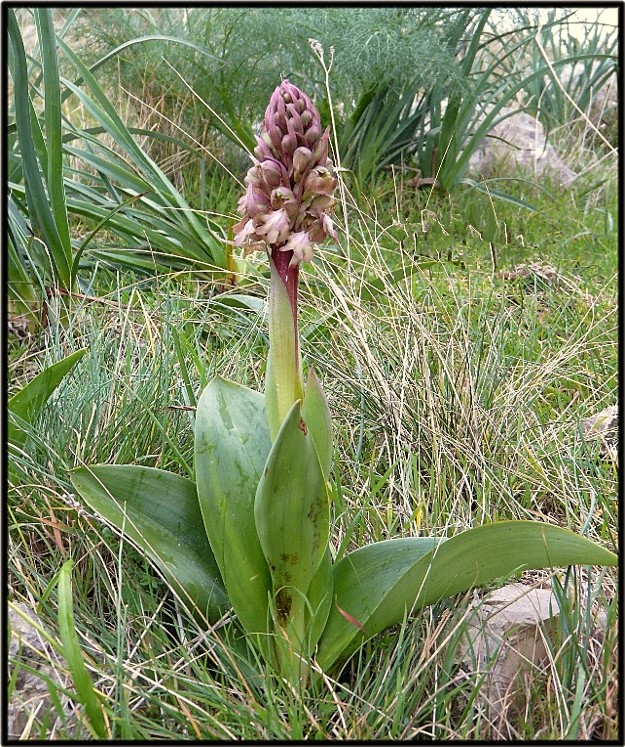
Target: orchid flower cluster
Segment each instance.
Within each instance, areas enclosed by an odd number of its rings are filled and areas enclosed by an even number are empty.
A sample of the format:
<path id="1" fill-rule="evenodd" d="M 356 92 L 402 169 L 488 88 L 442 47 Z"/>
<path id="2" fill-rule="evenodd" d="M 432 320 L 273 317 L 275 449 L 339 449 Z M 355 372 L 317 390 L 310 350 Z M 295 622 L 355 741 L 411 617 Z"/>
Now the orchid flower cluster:
<path id="1" fill-rule="evenodd" d="M 237 206 L 243 219 L 234 227 L 236 244 L 250 251 L 270 246 L 275 263 L 282 264 L 275 252 L 284 252 L 289 260 L 288 265 L 292 267 L 312 258 L 315 245 L 330 237 L 337 238 L 328 212 L 336 203 L 332 194 L 337 184 L 332 162 L 328 155 L 329 127 L 322 134 L 319 114 L 308 96 L 285 79 L 271 97 L 254 153 L 254 161 L 245 178 L 246 192 Z"/>
<path id="2" fill-rule="evenodd" d="M 269 296 L 269 335 L 271 344 L 267 365 L 266 390 L 266 404 L 271 434 L 274 438 L 294 402 L 305 399 L 301 367 L 297 323 L 297 295 L 300 263 L 311 260 L 316 244 L 336 235 L 329 212 L 333 210 L 336 201 L 333 195 L 337 182 L 332 161 L 329 157 L 329 127 L 322 131 L 320 115 L 308 96 L 286 79 L 273 92 L 266 111 L 250 168 L 245 178 L 246 191 L 239 202 L 238 209 L 242 217 L 233 230 L 236 237 L 234 243 L 247 251 L 266 250 L 270 258 L 271 280 Z"/>

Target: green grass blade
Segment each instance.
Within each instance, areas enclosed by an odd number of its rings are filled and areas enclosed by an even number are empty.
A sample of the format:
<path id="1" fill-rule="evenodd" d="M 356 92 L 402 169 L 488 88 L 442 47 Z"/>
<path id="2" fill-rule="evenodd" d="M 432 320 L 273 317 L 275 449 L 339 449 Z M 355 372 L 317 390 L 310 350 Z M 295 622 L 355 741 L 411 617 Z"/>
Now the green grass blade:
<path id="1" fill-rule="evenodd" d="M 119 212 L 134 202 L 140 199 L 145 193 L 132 196 L 114 208 L 105 215 L 85 238 L 76 252 L 74 257 L 73 270 L 74 275 L 77 273 L 80 260 L 84 252 L 97 233 Z"/>
<path id="2" fill-rule="evenodd" d="M 95 690 L 83 659 L 83 655 L 77 635 L 73 613 L 71 574 L 73 561 L 69 560 L 63 564 L 58 580 L 58 615 L 59 633 L 63 646 L 63 653 L 69 667 L 79 701 L 83 704 L 91 728 L 97 738 L 106 740 L 109 736 L 103 713 L 103 707 Z"/>
<path id="3" fill-rule="evenodd" d="M 109 230 L 122 238 L 127 253 L 136 252 L 143 252 L 150 257 L 161 260 L 164 268 L 171 266 L 181 267 L 191 263 L 204 273 L 221 273 L 199 248 L 194 239 L 159 217 L 158 213 L 131 209 L 135 205 L 143 206 L 146 198 L 143 194 L 132 195 L 126 204 L 113 202 L 86 185 L 68 181 L 67 207 L 69 212 L 105 225 Z M 96 253 L 112 262 L 118 261 L 115 251 L 100 247 Z M 10 188 L 15 195 L 20 197 L 25 196 L 24 186 L 10 182 Z M 138 266 L 146 263 L 139 258 L 129 256 L 123 264 L 132 263 Z M 153 204 L 148 203 L 148 208 L 158 210 Z M 155 263 L 150 260 L 153 272 Z"/>
<path id="4" fill-rule="evenodd" d="M 479 182 L 468 177 L 464 177 L 458 181 L 458 184 L 463 184 L 468 186 L 478 192 L 495 197 L 500 200 L 513 204 L 521 208 L 536 212 L 536 207 L 520 198 L 517 198 L 500 190 L 489 187 L 486 181 Z"/>
<path id="5" fill-rule="evenodd" d="M 173 42 L 192 49 L 223 64 L 221 60 L 204 49 L 200 46 L 188 40 L 159 34 L 151 34 L 129 40 L 119 45 L 98 60 L 87 69 L 91 73 L 113 58 L 121 52 L 135 45 L 151 41 L 166 42 Z M 74 81 L 75 86 L 80 86 L 85 79 L 81 76 Z M 67 91 L 65 95 L 70 95 Z M 64 36 L 61 32 L 60 37 Z"/>
<path id="6" fill-rule="evenodd" d="M 11 71 L 15 94 L 15 117 L 22 159 L 28 204 L 32 219 L 51 255 L 56 280 L 66 289 L 71 289 L 71 255 L 68 256 L 68 248 L 63 244 L 51 210 L 37 161 L 30 117 L 30 103 L 28 73 L 23 43 L 15 15 L 13 10 L 8 10 L 8 33 L 13 52 L 10 58 L 14 63 Z"/>
<path id="7" fill-rule="evenodd" d="M 63 155 L 61 125 L 61 96 L 56 48 L 56 37 L 52 17 L 52 8 L 36 8 L 34 11 L 42 54 L 43 76 L 45 95 L 45 125 L 48 155 L 47 174 L 47 185 L 52 211 L 60 238 L 65 247 L 68 263 L 71 262 L 71 246 L 65 199 L 63 176 Z"/>
<path id="8" fill-rule="evenodd" d="M 29 229 L 12 196 L 10 194 L 7 199 L 8 214 L 7 259 L 7 289 L 9 297 L 15 299 L 26 307 L 38 301 L 39 295 L 35 289 L 35 282 L 27 270 L 27 263 L 29 259 Z"/>

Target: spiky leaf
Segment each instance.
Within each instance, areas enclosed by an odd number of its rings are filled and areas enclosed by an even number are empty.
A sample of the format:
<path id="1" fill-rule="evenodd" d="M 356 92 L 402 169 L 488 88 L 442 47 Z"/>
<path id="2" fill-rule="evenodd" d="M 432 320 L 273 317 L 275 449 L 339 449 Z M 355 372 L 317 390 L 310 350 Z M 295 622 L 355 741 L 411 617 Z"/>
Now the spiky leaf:
<path id="1" fill-rule="evenodd" d="M 38 374 L 12 397 L 8 403 L 8 409 L 13 418 L 8 425 L 8 433 L 9 441 L 21 445 L 26 440 L 26 432 L 22 426 L 27 423 L 31 423 L 38 415 L 54 391 L 74 365 L 83 357 L 88 349 L 84 348 L 75 352 L 47 368 Z"/>

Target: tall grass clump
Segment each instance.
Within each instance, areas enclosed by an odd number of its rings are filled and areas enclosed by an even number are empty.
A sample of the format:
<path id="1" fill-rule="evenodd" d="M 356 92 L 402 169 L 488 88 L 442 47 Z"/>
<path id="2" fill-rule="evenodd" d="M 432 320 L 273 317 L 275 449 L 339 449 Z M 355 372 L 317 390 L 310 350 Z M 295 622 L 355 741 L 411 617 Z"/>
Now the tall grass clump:
<path id="1" fill-rule="evenodd" d="M 433 185 L 447 191 L 463 186 L 484 190 L 484 185 L 467 176 L 470 157 L 493 126 L 511 113 L 507 109 L 517 98 L 533 92 L 553 77 L 553 64 L 559 70 L 578 63 L 594 70 L 594 84 L 599 85 L 611 63 L 610 54 L 600 54 L 596 43 L 578 55 L 559 44 L 558 60 L 541 57 L 532 18 L 516 18 L 501 29 L 491 9 L 360 9 L 351 12 L 344 9 L 235 9 L 195 8 L 183 10 L 151 9 L 133 15 L 114 9 L 89 12 L 87 58 L 125 46 L 118 70 L 121 84 L 147 111 L 160 132 L 169 132 L 174 118 L 176 131 L 190 132 L 234 172 L 242 170 L 244 151 L 254 147 L 253 135 L 262 98 L 270 91 L 269 81 L 281 76 L 306 81 L 325 122 L 333 122 L 341 165 L 353 179 L 353 185 L 370 189 L 386 170 L 401 169 L 423 185 Z M 311 37 L 325 49 L 332 71 L 332 103 L 328 98 L 322 70 L 307 47 Z M 564 21 L 548 23 L 551 36 L 542 39 L 555 49 L 555 34 L 565 35 Z M 511 198 L 499 185 L 488 185 L 491 196 Z M 281 31 L 286 22 L 295 34 L 286 46 Z M 154 140 L 158 153 L 171 155 L 171 145 Z M 588 89 L 578 76 L 574 85 Z M 162 44 L 167 48 L 166 60 L 162 55 Z"/>
<path id="2" fill-rule="evenodd" d="M 124 264 L 150 273 L 157 266 L 180 268 L 192 264 L 209 276 L 224 276 L 231 265 L 222 227 L 212 216 L 199 216 L 161 167 L 148 155 L 136 138 L 137 128 L 129 128 L 91 72 L 63 39 L 75 21 L 79 11 L 70 12 L 62 32 L 56 33 L 52 9 L 33 9 L 38 41 L 32 55 L 25 52 L 20 26 L 13 10 L 9 10 L 10 65 L 13 99 L 9 114 L 8 162 L 9 166 L 9 292 L 24 307 L 39 302 L 54 288 L 66 293 L 76 290 L 78 281 L 99 260 L 112 265 Z M 80 122 L 69 118 L 70 107 L 79 107 L 83 113 Z M 66 78 L 59 73 L 61 65 L 66 72 Z"/>
<path id="3" fill-rule="evenodd" d="M 361 8 L 348 10 L 339 8 L 241 9 L 194 8 L 183 10 L 153 10 L 135 14 L 113 9 L 90 12 L 88 31 L 91 45 L 106 52 L 129 38 L 139 38 L 159 30 L 202 47 L 210 54 L 203 58 L 181 46 L 167 44 L 168 66 L 162 63 L 162 45 L 146 43 L 129 48 L 119 69 L 123 85 L 160 108 L 176 99 L 185 100 L 190 89 L 198 97 L 180 112 L 182 125 L 209 138 L 217 133 L 238 148 L 242 145 L 254 146 L 252 135 L 265 99 L 279 77 L 288 77 L 295 82 L 305 81 L 325 122 L 329 123 L 329 105 L 324 84 L 324 74 L 309 51 L 308 40 L 313 37 L 327 50 L 335 49 L 332 71 L 335 118 L 344 165 L 365 181 L 386 164 L 406 161 L 413 147 L 411 140 L 423 117 L 422 105 L 415 115 L 413 101 L 423 90 L 447 85 L 458 76 L 455 55 L 477 12 L 470 10 L 402 8 L 392 9 Z M 383 102 L 398 102 L 390 121 L 382 121 L 380 113 Z M 292 32 L 287 45 L 283 37 L 285 24 Z M 222 157 L 228 158 L 227 147 Z"/>
<path id="4" fill-rule="evenodd" d="M 534 79 L 523 88 L 523 104 L 528 111 L 538 116 L 548 132 L 565 127 L 577 137 L 581 132 L 588 131 L 582 140 L 589 139 L 601 147 L 602 137 L 607 135 L 607 147 L 617 145 L 617 130 L 614 126 L 617 94 L 616 76 L 618 63 L 618 28 L 603 20 L 604 13 L 599 13 L 595 22 L 580 20 L 575 11 L 550 10 L 547 18 L 541 23 L 527 11 L 525 19 L 535 29 L 536 35 L 528 57 L 528 68 L 535 71 L 549 62 L 549 71 L 544 77 Z"/>

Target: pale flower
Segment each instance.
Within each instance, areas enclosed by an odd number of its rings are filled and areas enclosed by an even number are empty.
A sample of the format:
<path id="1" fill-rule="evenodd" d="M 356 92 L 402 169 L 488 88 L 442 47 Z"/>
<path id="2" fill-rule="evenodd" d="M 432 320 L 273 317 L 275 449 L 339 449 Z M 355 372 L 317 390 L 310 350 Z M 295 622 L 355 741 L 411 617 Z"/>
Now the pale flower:
<path id="1" fill-rule="evenodd" d="M 271 245 L 280 244 L 287 240 L 290 231 L 289 216 L 285 209 L 281 209 L 272 211 L 266 214 L 257 215 L 257 221 L 255 230 L 257 235 L 264 236 L 267 243 Z"/>
<path id="2" fill-rule="evenodd" d="M 310 261 L 314 252 L 314 246 L 310 239 L 308 231 L 301 231 L 292 233 L 284 246 L 280 248 L 280 251 L 293 251 L 293 257 L 290 262 L 290 266 L 306 261 Z"/>

